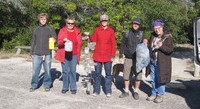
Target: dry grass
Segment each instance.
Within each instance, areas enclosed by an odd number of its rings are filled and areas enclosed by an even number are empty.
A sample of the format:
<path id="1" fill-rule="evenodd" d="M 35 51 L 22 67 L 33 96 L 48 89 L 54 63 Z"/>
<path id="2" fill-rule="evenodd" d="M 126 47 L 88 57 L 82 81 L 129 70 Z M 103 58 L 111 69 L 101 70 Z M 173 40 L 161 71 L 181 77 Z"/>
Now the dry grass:
<path id="1" fill-rule="evenodd" d="M 1 50 L 0 53 L 0 59 L 8 59 L 12 57 L 19 57 L 26 58 L 26 59 L 30 58 L 29 53 L 23 52 L 19 55 L 18 54 L 17 56 L 15 51 L 7 51 Z"/>
<path id="2" fill-rule="evenodd" d="M 5 51 L 0 51 L 0 59 L 7 59 L 14 56 L 15 54 L 11 52 Z"/>

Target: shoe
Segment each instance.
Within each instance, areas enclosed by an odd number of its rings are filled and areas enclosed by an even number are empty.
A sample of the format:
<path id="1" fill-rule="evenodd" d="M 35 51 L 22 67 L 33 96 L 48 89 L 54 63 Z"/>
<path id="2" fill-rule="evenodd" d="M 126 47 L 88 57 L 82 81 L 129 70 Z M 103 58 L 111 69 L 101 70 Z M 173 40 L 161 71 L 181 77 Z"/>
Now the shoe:
<path id="1" fill-rule="evenodd" d="M 100 94 L 97 93 L 95 92 L 91 95 L 93 96 L 97 97 L 96 96 Z"/>
<path id="2" fill-rule="evenodd" d="M 134 92 L 133 97 L 136 101 L 137 100 L 139 99 L 139 94 L 136 92 Z"/>
<path id="3" fill-rule="evenodd" d="M 145 99 L 148 101 L 154 101 L 156 98 L 156 96 L 152 96 L 152 95 L 148 97 Z"/>
<path id="4" fill-rule="evenodd" d="M 47 87 L 46 89 L 45 87 L 45 92 L 49 92 L 50 90 L 51 89 Z"/>
<path id="5" fill-rule="evenodd" d="M 111 97 L 111 93 L 107 93 L 106 95 L 107 97 Z"/>
<path id="6" fill-rule="evenodd" d="M 159 103 L 163 102 L 163 97 L 158 95 L 154 101 L 155 103 Z"/>
<path id="7" fill-rule="evenodd" d="M 30 92 L 32 92 L 36 90 L 36 88 L 30 88 Z"/>
<path id="8" fill-rule="evenodd" d="M 130 95 L 128 94 L 130 93 L 125 92 L 123 93 L 118 97 L 120 98 L 124 98 Z"/>
<path id="9" fill-rule="evenodd" d="M 61 93 L 64 94 L 69 90 L 62 90 Z"/>
<path id="10" fill-rule="evenodd" d="M 77 91 L 75 90 L 71 90 L 71 94 L 76 94 Z"/>

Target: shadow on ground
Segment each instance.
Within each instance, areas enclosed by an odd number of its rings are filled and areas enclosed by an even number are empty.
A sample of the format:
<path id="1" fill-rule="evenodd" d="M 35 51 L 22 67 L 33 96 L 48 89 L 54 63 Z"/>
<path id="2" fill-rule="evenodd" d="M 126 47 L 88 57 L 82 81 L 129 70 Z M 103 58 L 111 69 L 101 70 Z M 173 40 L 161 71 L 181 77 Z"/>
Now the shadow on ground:
<path id="1" fill-rule="evenodd" d="M 192 80 L 186 81 L 178 79 L 179 80 L 175 80 L 181 83 L 179 84 L 182 84 L 187 87 L 184 89 L 178 88 L 174 88 L 166 86 L 166 92 L 176 94 L 174 95 L 178 95 L 184 98 L 186 103 L 187 103 L 188 107 L 190 107 L 190 109 L 200 109 L 200 80 Z M 116 81 L 114 84 L 115 84 L 116 88 L 122 92 L 124 92 L 123 87 L 124 89 L 123 77 L 121 76 L 117 76 Z M 140 90 L 147 94 L 149 97 L 151 93 L 151 86 L 150 86 L 143 81 L 141 81 L 141 83 Z M 134 91 L 132 87 L 134 83 L 134 78 L 132 78 L 132 85 L 130 85 L 130 90 L 132 93 L 133 95 L 133 91 Z M 150 81 L 146 81 L 149 83 L 150 85 Z"/>
<path id="2" fill-rule="evenodd" d="M 123 93 L 124 93 L 124 81 L 122 76 L 117 76 L 115 80 L 114 84 L 117 89 Z M 143 81 L 141 81 L 140 90 L 149 95 L 150 95 L 151 91 L 151 87 Z M 132 95 L 133 95 L 134 91 L 133 87 L 134 87 L 135 78 L 133 77 L 130 82 L 130 84 L 129 89 Z"/>
<path id="3" fill-rule="evenodd" d="M 169 87 L 167 88 L 166 89 L 167 92 L 175 94 L 180 96 L 184 98 L 187 104 L 190 108 L 191 109 L 199 109 L 200 107 L 200 80 L 191 80 L 187 81 L 179 80 L 175 80 L 180 82 L 187 87 L 186 88 L 186 89 L 170 88 Z"/>

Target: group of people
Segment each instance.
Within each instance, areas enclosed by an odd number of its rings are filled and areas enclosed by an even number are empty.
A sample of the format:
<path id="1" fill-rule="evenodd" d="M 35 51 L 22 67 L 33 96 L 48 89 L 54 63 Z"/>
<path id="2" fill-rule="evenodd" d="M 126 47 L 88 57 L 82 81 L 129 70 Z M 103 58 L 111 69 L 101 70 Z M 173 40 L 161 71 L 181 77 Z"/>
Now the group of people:
<path id="1" fill-rule="evenodd" d="M 129 92 L 130 80 L 134 73 L 135 77 L 135 80 L 133 97 L 137 100 L 139 99 L 139 91 L 140 85 L 142 78 L 142 71 L 136 73 L 136 49 L 137 45 L 141 43 L 145 43 L 148 47 L 150 52 L 150 64 L 146 68 L 146 77 L 150 74 L 152 87 L 151 95 L 146 99 L 149 101 L 153 101 L 159 103 L 163 101 L 163 96 L 165 93 L 165 84 L 171 81 L 171 76 L 171 56 L 170 56 L 174 49 L 172 35 L 166 31 L 164 22 L 161 20 L 155 20 L 152 24 L 153 31 L 149 40 L 144 38 L 144 34 L 140 27 L 141 27 L 141 22 L 139 18 L 134 18 L 131 22 L 131 28 L 125 33 L 121 42 L 119 53 L 119 62 L 122 62 L 124 59 L 124 69 L 123 73 L 124 85 L 124 90 L 118 98 L 123 98 L 129 96 Z M 44 75 L 43 84 L 45 91 L 50 91 L 52 83 L 50 72 L 51 64 L 51 51 L 48 46 L 50 37 L 55 37 L 58 47 L 56 51 L 55 59 L 61 62 L 62 72 L 62 76 L 63 84 L 61 92 L 64 94 L 69 91 L 73 94 L 77 94 L 76 75 L 76 67 L 80 60 L 81 51 L 82 43 L 81 33 L 78 27 L 75 26 L 75 19 L 70 17 L 65 20 L 66 26 L 62 27 L 59 32 L 57 36 L 55 31 L 47 24 L 48 16 L 45 12 L 38 15 L 39 25 L 34 29 L 31 47 L 31 54 L 33 66 L 33 74 L 32 76 L 30 92 L 34 91 L 38 88 L 39 76 L 42 65 L 43 65 L 45 73 Z M 116 44 L 115 31 L 109 26 L 108 22 L 109 20 L 108 15 L 104 14 L 100 16 L 100 26 L 96 27 L 92 35 L 88 32 L 84 32 L 85 35 L 89 36 L 89 40 L 96 43 L 95 49 L 93 55 L 93 59 L 95 63 L 94 90 L 92 95 L 95 96 L 99 95 L 101 91 L 102 68 L 104 65 L 105 73 L 105 93 L 107 97 L 110 97 L 112 93 L 112 63 L 115 57 L 116 48 Z M 65 50 L 67 40 L 71 42 L 72 51 L 67 51 Z M 125 56 L 125 59 L 122 58 Z"/>

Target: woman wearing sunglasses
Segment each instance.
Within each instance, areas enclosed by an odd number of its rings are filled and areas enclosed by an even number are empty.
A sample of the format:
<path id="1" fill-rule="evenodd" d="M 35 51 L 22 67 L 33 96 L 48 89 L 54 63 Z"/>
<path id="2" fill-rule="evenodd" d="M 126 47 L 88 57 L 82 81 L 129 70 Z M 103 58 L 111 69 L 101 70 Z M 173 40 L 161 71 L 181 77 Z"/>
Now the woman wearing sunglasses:
<path id="1" fill-rule="evenodd" d="M 80 31 L 75 25 L 75 19 L 73 18 L 68 18 L 65 20 L 66 24 L 67 25 L 60 29 L 58 36 L 57 45 L 58 43 L 58 49 L 56 54 L 55 59 L 61 62 L 63 82 L 63 85 L 61 93 L 65 94 L 70 88 L 70 90 L 72 94 L 76 94 L 77 90 L 76 79 L 76 67 L 79 62 L 80 58 L 80 54 L 81 50 L 82 42 Z"/>

